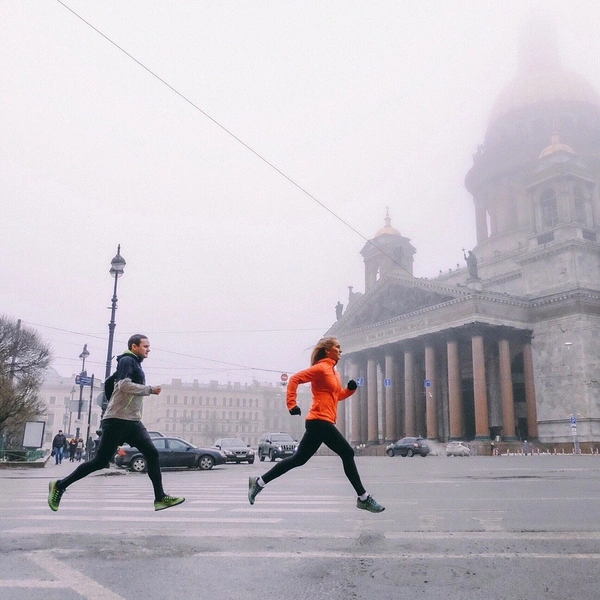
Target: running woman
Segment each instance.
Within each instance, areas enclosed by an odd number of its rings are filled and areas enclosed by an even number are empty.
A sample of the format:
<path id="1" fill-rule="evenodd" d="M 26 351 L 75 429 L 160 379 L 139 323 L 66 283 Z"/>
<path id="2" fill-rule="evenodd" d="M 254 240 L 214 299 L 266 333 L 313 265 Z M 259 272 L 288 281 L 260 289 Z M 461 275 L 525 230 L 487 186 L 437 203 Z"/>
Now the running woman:
<path id="1" fill-rule="evenodd" d="M 305 422 L 306 429 L 295 454 L 281 461 L 261 477 L 249 477 L 248 499 L 252 506 L 257 496 L 267 484 L 294 468 L 304 465 L 316 452 L 323 443 L 342 458 L 344 472 L 357 493 L 357 508 L 379 514 L 386 509 L 367 493 L 361 481 L 354 459 L 354 451 L 351 446 L 335 426 L 337 415 L 337 403 L 351 396 L 357 388 L 355 380 L 349 380 L 347 388 L 342 388 L 340 375 L 335 367 L 342 354 L 340 343 L 336 338 L 328 337 L 320 340 L 313 350 L 311 357 L 311 367 L 297 373 L 290 378 L 286 398 L 288 410 L 291 415 L 301 415 L 301 410 L 297 403 L 297 388 L 299 384 L 311 383 L 313 400 L 311 408 Z"/>

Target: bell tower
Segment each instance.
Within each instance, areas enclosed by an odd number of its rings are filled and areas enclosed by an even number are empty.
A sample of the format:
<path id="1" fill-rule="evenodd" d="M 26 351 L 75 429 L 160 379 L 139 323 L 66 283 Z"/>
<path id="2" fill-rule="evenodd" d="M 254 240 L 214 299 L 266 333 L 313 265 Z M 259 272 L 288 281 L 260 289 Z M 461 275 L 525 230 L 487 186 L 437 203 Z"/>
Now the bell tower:
<path id="1" fill-rule="evenodd" d="M 415 249 L 410 242 L 409 238 L 402 236 L 398 230 L 392 227 L 388 209 L 386 209 L 385 225 L 375 235 L 372 239 L 367 242 L 361 251 L 365 266 L 365 292 L 371 287 L 387 272 L 392 270 L 401 269 L 412 276 Z"/>

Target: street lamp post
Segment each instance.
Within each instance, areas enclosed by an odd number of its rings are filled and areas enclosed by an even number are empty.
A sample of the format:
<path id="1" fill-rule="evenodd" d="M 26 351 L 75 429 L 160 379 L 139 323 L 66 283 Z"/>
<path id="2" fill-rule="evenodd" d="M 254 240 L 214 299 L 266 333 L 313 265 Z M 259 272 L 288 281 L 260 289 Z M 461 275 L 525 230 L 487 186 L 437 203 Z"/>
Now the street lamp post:
<path id="1" fill-rule="evenodd" d="M 82 377 L 86 377 L 87 373 L 85 370 L 85 360 L 89 357 L 90 353 L 87 349 L 87 344 L 85 344 L 82 352 L 79 356 L 80 359 L 82 359 L 82 367 L 80 375 Z M 84 386 L 83 383 L 80 383 L 80 391 L 78 407 L 78 415 L 77 419 L 80 420 L 82 411 L 83 403 L 83 390 Z"/>
<path id="2" fill-rule="evenodd" d="M 66 430 L 70 435 L 71 427 L 71 422 L 73 410 L 73 397 L 76 391 L 76 390 L 75 386 L 72 386 L 72 389 L 70 393 L 71 394 L 69 406 L 69 412 L 68 427 Z"/>
<path id="3" fill-rule="evenodd" d="M 123 275 L 124 269 L 126 262 L 120 253 L 120 243 L 116 255 L 111 261 L 110 275 L 114 278 L 114 285 L 113 294 L 111 302 L 111 319 L 109 325 L 109 334 L 107 355 L 105 375 L 105 380 L 110 376 L 111 370 L 114 333 L 116 325 L 115 320 L 115 315 L 118 301 L 117 292 L 118 278 Z M 102 405 L 102 413 L 101 417 L 103 417 L 109 399 L 105 398 Z"/>

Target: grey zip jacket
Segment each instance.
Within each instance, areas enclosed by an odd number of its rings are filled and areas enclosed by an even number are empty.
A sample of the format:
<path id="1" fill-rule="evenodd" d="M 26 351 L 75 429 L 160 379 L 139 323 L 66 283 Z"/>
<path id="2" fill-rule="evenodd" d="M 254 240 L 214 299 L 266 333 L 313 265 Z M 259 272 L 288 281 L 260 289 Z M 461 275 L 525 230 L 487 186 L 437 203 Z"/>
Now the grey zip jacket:
<path id="1" fill-rule="evenodd" d="M 131 421 L 140 421 L 142 417 L 142 408 L 143 398 L 152 394 L 152 387 L 145 384 L 145 375 L 141 366 L 142 358 L 129 350 L 117 357 L 117 373 L 115 385 L 103 419 L 119 419 Z"/>

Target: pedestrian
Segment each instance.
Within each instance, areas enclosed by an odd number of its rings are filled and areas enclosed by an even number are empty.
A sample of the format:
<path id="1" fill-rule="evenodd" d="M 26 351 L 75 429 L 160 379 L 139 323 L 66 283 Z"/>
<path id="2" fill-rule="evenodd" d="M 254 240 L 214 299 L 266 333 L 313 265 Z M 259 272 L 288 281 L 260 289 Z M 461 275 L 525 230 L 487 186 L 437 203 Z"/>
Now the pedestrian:
<path id="1" fill-rule="evenodd" d="M 286 400 L 288 410 L 291 415 L 301 415 L 301 408 L 296 404 L 298 384 L 311 383 L 313 399 L 310 410 L 305 422 L 305 432 L 295 454 L 281 461 L 261 477 L 249 477 L 248 499 L 252 506 L 256 497 L 268 483 L 295 468 L 303 465 L 316 453 L 322 442 L 342 459 L 344 472 L 357 493 L 357 507 L 375 513 L 385 510 L 363 487 L 354 459 L 354 450 L 336 427 L 337 409 L 338 402 L 344 400 L 352 395 L 358 386 L 354 380 L 349 380 L 347 388 L 342 388 L 340 375 L 335 368 L 342 354 L 340 343 L 336 338 L 328 337 L 320 340 L 313 350 L 311 357 L 311 367 L 292 376 L 289 381 Z"/>
<path id="2" fill-rule="evenodd" d="M 93 472 L 109 467 L 109 462 L 119 446 L 126 442 L 140 451 L 147 461 L 147 472 L 154 488 L 154 509 L 158 511 L 183 503 L 186 498 L 180 497 L 172 497 L 164 492 L 158 452 L 141 420 L 143 398 L 152 394 L 158 395 L 161 391 L 161 386 L 149 386 L 145 384 L 145 376 L 141 364 L 151 350 L 147 335 L 135 334 L 128 340 L 128 350 L 117 358 L 117 369 L 115 386 L 102 421 L 102 434 L 97 452 L 92 460 L 82 463 L 68 476 L 60 480 L 52 480 L 49 485 L 48 504 L 53 511 L 57 511 L 63 494 L 69 486 Z"/>
<path id="3" fill-rule="evenodd" d="M 82 456 L 84 449 L 84 442 L 82 438 L 81 437 L 77 439 L 77 441 L 75 455 L 77 462 L 81 462 Z"/>
<path id="4" fill-rule="evenodd" d="M 74 462 L 75 458 L 75 455 L 77 447 L 77 438 L 73 437 L 68 443 L 68 448 L 69 458 L 70 462 Z"/>
<path id="5" fill-rule="evenodd" d="M 59 430 L 56 436 L 54 436 L 52 444 L 52 451 L 54 455 L 55 459 L 55 464 L 57 465 L 62 463 L 63 454 L 66 443 L 66 438 L 63 434 L 62 430 Z"/>

